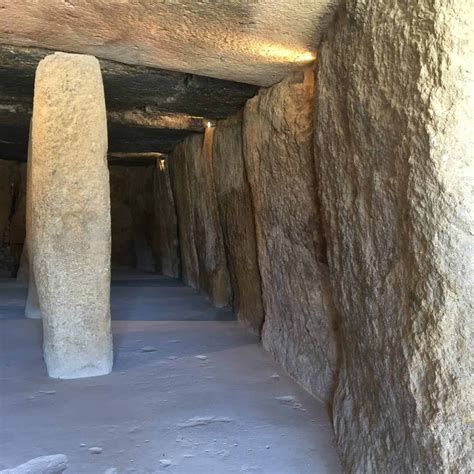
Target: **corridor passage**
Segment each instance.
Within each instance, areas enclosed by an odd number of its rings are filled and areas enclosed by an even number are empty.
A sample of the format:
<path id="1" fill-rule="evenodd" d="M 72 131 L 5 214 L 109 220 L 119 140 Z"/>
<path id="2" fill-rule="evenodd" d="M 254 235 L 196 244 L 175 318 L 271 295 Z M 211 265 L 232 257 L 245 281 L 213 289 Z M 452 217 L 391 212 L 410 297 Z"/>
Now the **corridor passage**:
<path id="1" fill-rule="evenodd" d="M 340 469 L 326 408 L 285 375 L 254 337 L 233 320 L 231 310 L 211 308 L 204 298 L 177 280 L 134 272 L 122 272 L 114 275 L 112 286 L 112 312 L 115 360 L 112 373 L 106 376 L 71 380 L 59 380 L 48 378 L 41 351 L 41 321 L 23 319 L 26 290 L 12 279 L 0 279 L 1 383 L 0 469 L 15 466 L 35 457 L 51 454 L 65 454 L 69 459 L 68 472 L 90 474 L 113 473 L 145 473 L 218 474 L 237 473 L 294 474 L 339 473 Z"/>

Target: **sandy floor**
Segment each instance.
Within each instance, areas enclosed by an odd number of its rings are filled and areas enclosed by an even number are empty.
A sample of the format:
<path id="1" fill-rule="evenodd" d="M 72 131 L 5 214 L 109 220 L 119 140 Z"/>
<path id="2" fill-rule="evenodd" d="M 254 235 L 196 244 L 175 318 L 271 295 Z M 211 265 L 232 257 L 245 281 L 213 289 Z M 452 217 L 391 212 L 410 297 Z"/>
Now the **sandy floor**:
<path id="1" fill-rule="evenodd" d="M 0 381 L 0 469 L 14 466 L 38 456 L 63 453 L 69 457 L 68 473 L 103 474 L 107 469 L 116 468 L 118 473 L 158 473 L 213 474 L 240 473 L 293 474 L 341 473 L 326 409 L 284 374 L 254 338 L 237 324 L 228 310 L 212 310 L 203 298 L 177 281 L 164 278 L 122 273 L 112 284 L 112 308 L 116 358 L 113 374 L 102 377 L 63 381 L 48 379 L 41 355 L 41 322 L 22 319 L 26 291 L 11 280 L 0 280 Z M 100 455 L 89 452 L 90 447 L 102 448 Z"/>

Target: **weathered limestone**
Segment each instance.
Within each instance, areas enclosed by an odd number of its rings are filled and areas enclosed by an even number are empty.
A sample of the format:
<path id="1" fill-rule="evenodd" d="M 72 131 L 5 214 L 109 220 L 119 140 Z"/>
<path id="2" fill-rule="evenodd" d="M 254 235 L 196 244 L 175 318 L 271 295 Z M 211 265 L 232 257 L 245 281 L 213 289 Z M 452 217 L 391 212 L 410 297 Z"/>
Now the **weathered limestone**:
<path id="1" fill-rule="evenodd" d="M 251 196 L 243 160 L 242 147 L 242 117 L 239 115 L 219 123 L 215 131 L 214 141 L 213 170 L 214 180 L 231 282 L 233 295 L 233 306 L 236 317 L 255 334 L 260 335 L 264 317 L 260 276 L 257 258 L 257 250 L 254 217 Z"/>
<path id="2" fill-rule="evenodd" d="M 199 281 L 199 269 L 195 244 L 194 227 L 194 212 L 190 194 L 187 161 L 193 157 L 186 153 L 186 142 L 177 146 L 169 160 L 171 178 L 173 193 L 175 199 L 178 222 L 179 244 L 181 256 L 181 268 L 182 280 L 185 284 L 198 289 Z"/>
<path id="3" fill-rule="evenodd" d="M 333 413 L 338 446 L 347 472 L 474 472 L 470 427 L 472 408 L 472 346 L 474 262 L 474 145 L 473 141 L 474 111 L 474 39 L 472 34 L 473 2 L 469 0 L 453 2 L 391 2 L 367 0 L 349 0 L 323 43 L 319 57 L 316 102 L 317 123 L 316 130 L 318 165 L 332 283 L 341 317 L 342 361 Z"/>
<path id="4" fill-rule="evenodd" d="M 271 352 L 286 370 L 310 391 L 321 399 L 331 400 L 336 365 L 335 314 L 328 281 L 324 238 L 320 222 L 312 145 L 312 77 L 306 85 L 302 71 L 268 90 L 261 90 L 258 96 L 248 101 L 244 113 L 243 140 L 245 161 L 253 202 L 265 315 L 262 338 L 263 346 Z"/>
<path id="5" fill-rule="evenodd" d="M 109 373 L 112 367 L 112 345 L 109 304 L 110 284 L 110 208 L 108 170 L 106 161 L 107 139 L 105 103 L 99 63 L 94 57 L 57 53 L 47 57 L 39 64 L 36 75 L 34 105 L 32 124 L 31 197 L 31 254 L 43 321 L 44 341 L 44 355 L 49 375 L 56 378 L 77 378 Z"/>
<path id="6" fill-rule="evenodd" d="M 195 244 L 199 266 L 199 289 L 210 298 L 211 303 L 216 307 L 222 307 L 228 305 L 231 301 L 231 290 L 221 226 L 220 222 L 212 173 L 212 152 L 214 128 L 207 128 L 203 137 L 199 135 L 194 135 L 186 140 L 186 153 L 188 157 L 187 162 L 191 201 L 194 208 L 194 228 Z"/>
<path id="7" fill-rule="evenodd" d="M 130 180 L 129 199 L 133 225 L 133 236 L 135 259 L 135 267 L 140 270 L 147 272 L 154 273 L 156 270 L 155 258 L 153 252 L 153 225 L 154 221 L 153 186 L 154 166 L 150 166 L 130 167 L 129 172 Z"/>
<path id="8" fill-rule="evenodd" d="M 180 266 L 178 226 L 175 203 L 171 183 L 168 159 L 161 159 L 157 161 L 154 176 L 154 221 L 153 244 L 158 270 L 163 274 L 175 278 L 180 278 Z"/>

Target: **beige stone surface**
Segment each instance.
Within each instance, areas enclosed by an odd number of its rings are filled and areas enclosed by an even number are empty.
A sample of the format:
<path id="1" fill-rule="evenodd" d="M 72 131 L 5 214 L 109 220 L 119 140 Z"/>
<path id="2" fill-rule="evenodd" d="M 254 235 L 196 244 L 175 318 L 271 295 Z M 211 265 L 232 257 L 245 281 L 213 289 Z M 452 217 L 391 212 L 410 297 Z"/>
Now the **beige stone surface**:
<path id="1" fill-rule="evenodd" d="M 130 186 L 129 190 L 130 208 L 132 217 L 133 229 L 133 243 L 135 259 L 135 268 L 146 272 L 153 273 L 156 271 L 156 264 L 153 249 L 154 220 L 153 189 L 154 165 L 148 166 L 133 166 L 129 168 Z"/>
<path id="2" fill-rule="evenodd" d="M 31 179 L 32 161 L 31 154 L 32 150 L 31 125 L 30 121 L 29 141 L 28 146 L 28 155 L 26 179 L 26 193 L 25 216 L 25 240 L 23 250 L 24 261 L 26 261 L 27 268 L 23 271 L 27 279 L 28 290 L 26 303 L 25 306 L 25 316 L 29 319 L 41 319 L 41 312 L 36 283 L 34 276 L 32 257 L 31 235 L 32 215 L 32 198 Z"/>
<path id="3" fill-rule="evenodd" d="M 263 344 L 289 373 L 316 396 L 326 401 L 331 399 L 336 366 L 336 347 L 334 330 L 335 314 L 328 281 L 323 232 L 320 222 L 320 211 L 318 206 L 313 154 L 312 85 L 311 74 L 309 84 L 305 83 L 302 72 L 267 90 L 261 90 L 258 96 L 248 101 L 244 113 L 243 143 L 245 163 L 253 201 L 265 316 L 262 338 Z"/>
<path id="4" fill-rule="evenodd" d="M 257 255 L 257 248 L 253 208 L 248 181 L 243 159 L 242 144 L 242 115 L 218 122 L 214 137 L 213 170 L 214 181 L 227 258 L 233 295 L 233 304 L 234 312 L 239 321 L 256 334 L 260 335 L 264 317 L 261 284 Z"/>
<path id="5" fill-rule="evenodd" d="M 166 158 L 162 158 L 157 161 L 154 174 L 154 219 L 153 246 L 158 269 L 163 274 L 175 278 L 180 278 L 180 262 L 179 247 L 178 224 L 175 204 L 175 200 L 172 189 L 169 166 L 169 160 Z"/>
<path id="6" fill-rule="evenodd" d="M 317 85 L 317 153 L 332 283 L 340 312 L 343 355 L 333 413 L 337 440 L 346 472 L 381 472 L 466 473 L 474 471 L 471 440 L 472 406 L 472 349 L 474 261 L 474 139 L 474 38 L 472 34 L 473 2 L 469 0 L 453 2 L 390 2 L 366 0 L 348 0 L 321 49 Z"/>
<path id="7" fill-rule="evenodd" d="M 78 378 L 109 373 L 112 367 L 112 340 L 110 326 L 110 256 L 111 242 L 109 180 L 106 158 L 107 134 L 104 94 L 99 64 L 94 57 L 57 53 L 42 60 L 36 71 L 32 134 L 31 189 L 31 241 L 33 270 L 37 285 L 41 312 L 43 317 L 44 355 L 49 375 L 55 378 Z"/>
<path id="8" fill-rule="evenodd" d="M 187 161 L 193 158 L 186 151 L 186 144 L 182 143 L 176 147 L 169 160 L 171 181 L 176 207 L 178 223 L 179 243 L 181 258 L 181 273 L 183 282 L 188 285 L 194 288 L 199 288 L 199 268 L 196 251 L 194 231 L 194 210 L 191 199 L 188 172 Z"/>
<path id="9" fill-rule="evenodd" d="M 230 304 L 232 295 L 222 232 L 213 178 L 212 163 L 212 155 L 214 128 L 206 128 L 204 136 L 199 134 L 194 135 L 186 139 L 185 146 L 187 158 L 188 175 L 191 201 L 194 211 L 194 236 L 199 268 L 199 288 L 201 292 L 208 296 L 212 305 L 216 307 L 222 307 Z"/>
<path id="10" fill-rule="evenodd" d="M 312 52 L 333 12 L 338 0 L 260 0 L 256 1 L 136 0 L 72 0 L 68 1 L 46 0 L 3 0 L 0 21 L 0 42 L 25 46 L 41 46 L 51 49 L 89 54 L 126 63 L 139 64 L 261 85 L 270 85 L 281 79 L 291 71 L 300 68 L 313 58 Z"/>

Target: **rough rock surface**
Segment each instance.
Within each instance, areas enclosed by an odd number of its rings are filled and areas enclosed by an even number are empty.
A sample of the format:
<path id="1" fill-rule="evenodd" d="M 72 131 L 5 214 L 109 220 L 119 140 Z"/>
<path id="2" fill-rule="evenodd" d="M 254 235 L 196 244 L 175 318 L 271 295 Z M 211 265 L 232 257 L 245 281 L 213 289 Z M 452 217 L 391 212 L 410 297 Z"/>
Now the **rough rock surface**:
<path id="1" fill-rule="evenodd" d="M 194 212 L 191 199 L 189 183 L 187 161 L 193 158 L 186 153 L 186 144 L 184 143 L 177 146 L 169 160 L 172 187 L 175 200 L 178 223 L 179 244 L 181 256 L 181 269 L 182 281 L 186 284 L 194 288 L 198 288 L 199 284 L 199 268 L 195 244 L 194 227 Z"/>
<path id="2" fill-rule="evenodd" d="M 27 298 L 25 306 L 25 316 L 29 319 L 41 319 L 41 313 L 36 282 L 34 275 L 31 240 L 32 218 L 32 192 L 31 183 L 32 161 L 31 154 L 32 150 L 31 127 L 30 125 L 30 136 L 28 150 L 28 156 L 26 182 L 26 194 L 25 217 L 25 240 L 23 248 L 23 258 L 26 262 L 27 269 L 25 271 L 27 278 L 28 289 Z"/>
<path id="3" fill-rule="evenodd" d="M 348 0 L 321 47 L 317 86 L 317 148 L 322 204 L 327 235 L 332 284 L 341 318 L 343 356 L 333 413 L 337 440 L 346 472 L 474 472 L 470 431 L 472 399 L 472 336 L 474 265 L 473 127 L 474 123 L 474 43 L 471 20 L 474 16 L 474 3 L 469 0 L 454 2 L 389 2 L 366 0 Z"/>
<path id="4" fill-rule="evenodd" d="M 37 68 L 32 129 L 31 196 L 31 241 L 33 270 L 37 284 L 41 312 L 43 317 L 44 355 L 49 375 L 55 378 L 76 378 L 110 373 L 113 358 L 110 322 L 110 254 L 111 244 L 109 175 L 106 162 L 107 140 L 105 103 L 99 63 L 94 57 L 57 53 L 44 59 Z"/>
<path id="5" fill-rule="evenodd" d="M 41 456 L 38 458 L 31 459 L 27 462 L 11 469 L 6 469 L 0 472 L 0 474 L 60 474 L 67 469 L 67 457 L 63 454 L 54 454 L 50 456 Z"/>
<path id="6" fill-rule="evenodd" d="M 3 0 L 0 21 L 0 39 L 2 43 L 32 46 L 89 54 L 126 63 L 147 65 L 175 71 L 182 71 L 261 85 L 273 84 L 286 75 L 312 59 L 311 51 L 315 46 L 338 0 L 297 1 L 297 8 L 292 0 L 223 0 L 215 1 L 169 0 L 112 1 L 98 0 L 65 1 L 47 0 L 26 2 L 18 9 L 18 0 Z"/>
<path id="7" fill-rule="evenodd" d="M 133 239 L 135 258 L 135 267 L 140 270 L 152 273 L 156 271 L 155 257 L 153 251 L 153 225 L 154 221 L 153 190 L 153 184 L 154 166 L 129 167 L 130 185 L 130 195 L 129 195 L 133 226 Z"/>
<path id="8" fill-rule="evenodd" d="M 235 315 L 242 323 L 256 334 L 260 335 L 264 317 L 260 276 L 257 257 L 257 249 L 253 208 L 242 152 L 242 116 L 238 115 L 230 119 L 219 122 L 214 135 L 213 170 L 214 181 L 219 209 L 233 295 L 233 306 Z"/>
<path id="9" fill-rule="evenodd" d="M 130 206 L 130 167 L 109 165 L 110 185 L 111 213 L 112 245 L 112 251 L 111 260 L 112 266 L 117 268 L 124 267 L 135 268 L 135 263 L 134 238 L 132 212 Z"/>
<path id="10" fill-rule="evenodd" d="M 265 348 L 270 351 L 286 370 L 316 396 L 328 401 L 332 394 L 336 363 L 336 346 L 334 328 L 334 309 L 329 288 L 322 230 L 317 202 L 313 151 L 312 80 L 307 85 L 301 72 L 266 90 L 261 90 L 258 96 L 248 101 L 244 113 L 243 132 L 244 156 L 253 202 L 265 316 L 262 339 Z"/>
<path id="11" fill-rule="evenodd" d="M 214 128 L 207 128 L 203 137 L 197 134 L 185 140 L 185 144 L 191 200 L 194 210 L 194 235 L 199 267 L 199 289 L 210 298 L 211 303 L 216 307 L 222 307 L 228 305 L 231 301 L 231 294 L 230 279 L 228 271 L 222 231 L 214 185 L 212 166 L 212 155 Z"/>
<path id="12" fill-rule="evenodd" d="M 178 225 L 174 198 L 171 183 L 168 159 L 157 160 L 154 175 L 154 223 L 153 244 L 158 271 L 163 274 L 175 278 L 180 278 L 179 238 L 178 237 Z"/>
<path id="13" fill-rule="evenodd" d="M 62 454 L 57 455 L 43 456 L 29 460 L 29 461 L 14 468 L 0 471 L 0 474 L 59 474 L 65 471 L 68 465 L 68 460 L 66 456 Z"/>

